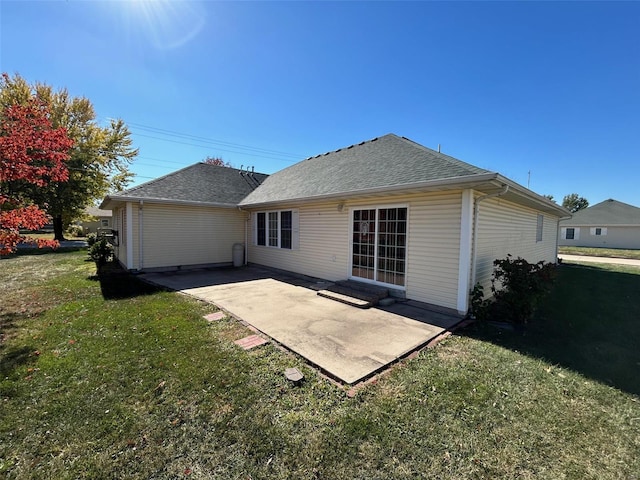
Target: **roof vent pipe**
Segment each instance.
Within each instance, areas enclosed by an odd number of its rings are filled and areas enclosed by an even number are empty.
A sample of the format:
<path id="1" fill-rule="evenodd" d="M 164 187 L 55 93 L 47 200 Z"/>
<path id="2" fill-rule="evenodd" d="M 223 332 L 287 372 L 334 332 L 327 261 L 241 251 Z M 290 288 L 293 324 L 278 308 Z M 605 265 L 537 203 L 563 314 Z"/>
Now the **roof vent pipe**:
<path id="1" fill-rule="evenodd" d="M 442 145 L 438 144 L 438 153 L 441 153 L 441 146 Z"/>

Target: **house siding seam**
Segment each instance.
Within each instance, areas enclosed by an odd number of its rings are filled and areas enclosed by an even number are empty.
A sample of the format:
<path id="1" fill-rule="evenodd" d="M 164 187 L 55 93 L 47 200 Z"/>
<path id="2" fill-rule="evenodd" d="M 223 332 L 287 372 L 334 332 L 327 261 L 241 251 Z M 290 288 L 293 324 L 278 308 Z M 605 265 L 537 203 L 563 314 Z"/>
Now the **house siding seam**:
<path id="1" fill-rule="evenodd" d="M 255 245 L 253 240 L 249 246 L 249 258 L 251 262 L 333 281 L 347 279 L 350 275 L 350 263 L 351 239 L 349 235 L 352 210 L 363 207 L 403 205 L 408 206 L 407 276 L 405 285 L 407 298 L 455 309 L 457 305 L 461 209 L 461 190 L 423 194 L 378 196 L 356 200 L 325 202 L 301 205 L 281 204 L 273 209 L 297 208 L 299 212 L 299 250 L 287 250 Z M 253 239 L 255 235 L 251 231 L 247 238 Z M 341 202 L 344 206 L 340 212 L 338 206 Z M 254 208 L 252 214 L 261 210 Z"/>
<path id="2" fill-rule="evenodd" d="M 497 259 L 505 259 L 509 253 L 515 258 L 520 257 L 530 262 L 537 262 L 541 260 L 556 263 L 556 250 L 558 217 L 543 213 L 542 241 L 536 241 L 536 235 L 538 216 L 541 212 L 530 208 L 521 206 L 499 198 L 493 198 L 482 203 L 479 210 L 477 248 L 475 256 L 476 266 L 476 279 L 485 289 L 485 294 L 489 291 L 491 277 L 493 272 L 493 261 Z"/>
<path id="3" fill-rule="evenodd" d="M 144 217 L 143 248 L 143 267 L 146 269 L 232 262 L 232 248 L 234 243 L 244 243 L 244 224 L 245 214 L 235 209 L 170 205 L 157 205 L 144 203 L 142 213 Z M 133 238 L 138 238 L 136 231 Z M 132 224 L 137 226 L 137 220 Z"/>

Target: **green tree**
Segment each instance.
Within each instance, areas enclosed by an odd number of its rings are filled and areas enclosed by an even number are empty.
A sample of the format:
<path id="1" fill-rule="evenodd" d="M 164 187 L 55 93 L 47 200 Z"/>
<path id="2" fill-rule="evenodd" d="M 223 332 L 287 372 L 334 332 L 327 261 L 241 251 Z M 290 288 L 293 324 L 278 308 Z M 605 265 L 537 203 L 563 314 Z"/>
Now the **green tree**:
<path id="1" fill-rule="evenodd" d="M 588 207 L 589 203 L 587 199 L 583 197 L 580 197 L 576 192 L 571 194 L 565 195 L 562 202 L 562 206 L 567 209 L 572 213 L 574 213 L 578 211 Z"/>
<path id="2" fill-rule="evenodd" d="M 51 122 L 54 128 L 63 127 L 74 142 L 67 165 L 69 172 L 68 182 L 52 182 L 44 187 L 35 187 L 29 184 L 17 185 L 33 202 L 39 205 L 47 205 L 47 212 L 53 217 L 55 240 L 64 240 L 63 232 L 70 222 L 82 214 L 83 210 L 110 192 L 124 189 L 134 175 L 128 169 L 130 163 L 138 155 L 138 150 L 133 148 L 129 129 L 121 119 L 111 120 L 109 126 L 105 127 L 98 125 L 93 105 L 86 97 L 71 97 L 66 89 L 54 91 L 51 86 L 40 83 L 30 85 L 27 81 L 17 74 L 12 77 L 3 74 L 0 86 L 0 107 L 18 104 L 25 104 L 35 98 L 46 105 L 50 113 Z"/>

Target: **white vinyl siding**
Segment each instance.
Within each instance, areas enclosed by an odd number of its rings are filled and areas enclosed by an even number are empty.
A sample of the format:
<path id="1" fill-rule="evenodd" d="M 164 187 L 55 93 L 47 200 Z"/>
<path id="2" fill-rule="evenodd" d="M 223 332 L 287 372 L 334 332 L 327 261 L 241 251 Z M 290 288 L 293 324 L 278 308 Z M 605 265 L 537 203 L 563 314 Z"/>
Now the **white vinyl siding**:
<path id="1" fill-rule="evenodd" d="M 476 282 L 480 282 L 485 288 L 485 293 L 489 292 L 490 280 L 493 270 L 493 261 L 497 259 L 504 259 L 510 253 L 514 258 L 519 257 L 533 263 L 543 260 L 552 263 L 556 263 L 557 218 L 546 213 L 542 214 L 535 210 L 512 203 L 500 198 L 493 198 L 481 203 L 479 208 L 478 231 L 476 259 Z"/>
<path id="2" fill-rule="evenodd" d="M 458 267 L 461 208 L 461 191 L 422 194 L 374 197 L 360 200 L 326 202 L 302 205 L 296 205 L 299 218 L 299 247 L 292 251 L 255 245 L 253 241 L 248 256 L 251 263 L 260 264 L 333 281 L 346 279 L 350 276 L 351 254 L 350 220 L 352 210 L 362 207 L 382 207 L 401 204 L 408 206 L 407 276 L 405 285 L 407 298 L 455 309 L 457 304 Z M 286 209 L 294 206 L 282 204 L 277 209 Z"/>
<path id="3" fill-rule="evenodd" d="M 142 250 L 143 260 L 142 265 L 143 269 L 212 264 L 223 264 L 232 262 L 232 247 L 235 242 L 243 243 L 246 213 L 233 209 L 206 207 L 168 205 L 145 203 L 142 210 L 143 220 L 143 241 Z M 139 246 L 135 245 L 134 252 L 137 261 Z M 136 227 L 133 237 L 137 244 L 138 235 Z M 139 214 L 138 205 L 134 205 L 134 210 Z"/>

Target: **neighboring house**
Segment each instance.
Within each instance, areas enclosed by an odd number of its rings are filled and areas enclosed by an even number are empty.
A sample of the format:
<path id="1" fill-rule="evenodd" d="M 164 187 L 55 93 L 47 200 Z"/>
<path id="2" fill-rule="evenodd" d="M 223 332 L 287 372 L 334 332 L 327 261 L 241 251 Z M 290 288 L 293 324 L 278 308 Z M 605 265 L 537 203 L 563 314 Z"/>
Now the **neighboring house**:
<path id="1" fill-rule="evenodd" d="M 610 199 L 574 213 L 572 218 L 560 222 L 561 227 L 559 245 L 565 246 L 598 247 L 630 249 L 640 249 L 640 208 L 611 199 Z"/>
<path id="2" fill-rule="evenodd" d="M 85 217 L 87 218 L 79 222 L 82 227 L 84 234 L 92 233 L 96 233 L 99 228 L 112 228 L 112 210 L 104 210 L 94 207 L 89 207 L 85 209 Z"/>
<path id="3" fill-rule="evenodd" d="M 240 242 L 246 245 L 246 261 L 333 281 L 350 278 L 389 287 L 395 294 L 466 314 L 469 306 L 469 291 L 477 281 L 488 287 L 495 259 L 511 254 L 532 261 L 556 262 L 559 218 L 570 215 L 567 210 L 495 172 L 482 169 L 392 134 L 307 159 L 267 177 L 230 168 L 199 164 L 106 198 L 101 206 L 113 209 L 121 243 L 115 253 L 123 265 L 133 270 L 231 263 L 233 243 Z"/>

